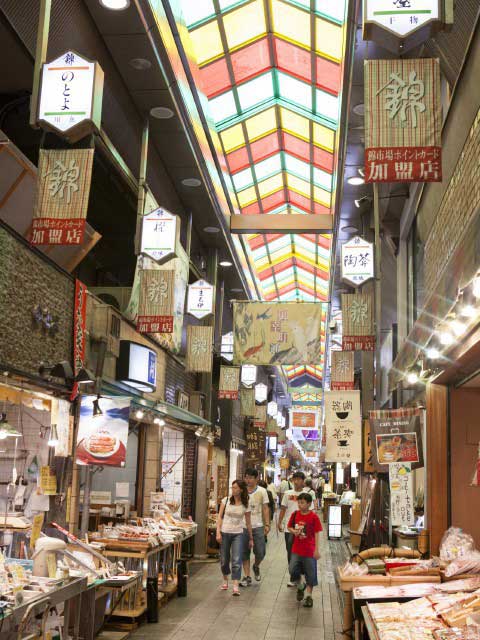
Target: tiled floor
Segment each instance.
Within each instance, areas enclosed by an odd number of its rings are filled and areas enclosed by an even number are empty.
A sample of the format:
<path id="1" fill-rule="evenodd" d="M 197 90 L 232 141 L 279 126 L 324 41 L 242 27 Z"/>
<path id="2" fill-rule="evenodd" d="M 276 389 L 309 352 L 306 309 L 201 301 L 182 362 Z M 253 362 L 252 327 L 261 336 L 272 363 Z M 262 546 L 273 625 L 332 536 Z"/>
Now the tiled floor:
<path id="1" fill-rule="evenodd" d="M 187 598 L 175 598 L 159 611 L 159 624 L 144 624 L 132 635 L 137 640 L 157 639 L 162 640 L 338 640 L 348 637 L 342 635 L 340 602 L 334 575 L 334 563 L 344 556 L 344 542 L 328 542 L 324 533 L 322 541 L 322 556 L 319 562 L 319 585 L 314 592 L 314 609 L 305 609 L 295 601 L 295 590 L 285 587 L 288 579 L 286 556 L 283 537 L 272 533 L 269 540 L 267 556 L 262 565 L 262 581 L 242 590 L 240 598 L 233 598 L 230 592 L 219 591 L 221 579 L 218 563 L 206 564 L 196 569 L 189 581 Z"/>

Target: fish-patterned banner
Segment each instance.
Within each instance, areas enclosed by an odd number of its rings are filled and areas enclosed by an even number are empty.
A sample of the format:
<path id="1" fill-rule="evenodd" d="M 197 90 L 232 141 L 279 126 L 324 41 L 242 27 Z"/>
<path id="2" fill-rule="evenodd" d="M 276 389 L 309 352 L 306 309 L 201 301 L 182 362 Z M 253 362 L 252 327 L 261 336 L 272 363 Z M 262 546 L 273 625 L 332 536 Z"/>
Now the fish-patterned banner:
<path id="1" fill-rule="evenodd" d="M 236 302 L 233 306 L 234 326 L 234 364 L 274 365 L 314 365 L 322 360 L 325 338 L 325 309 L 322 303 L 295 303 Z"/>

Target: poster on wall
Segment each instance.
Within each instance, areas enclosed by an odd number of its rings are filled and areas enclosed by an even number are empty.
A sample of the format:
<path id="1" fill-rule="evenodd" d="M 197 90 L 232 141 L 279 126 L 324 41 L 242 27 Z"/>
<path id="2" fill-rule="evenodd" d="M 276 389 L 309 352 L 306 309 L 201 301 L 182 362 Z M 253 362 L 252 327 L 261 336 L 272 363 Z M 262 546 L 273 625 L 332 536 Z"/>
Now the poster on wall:
<path id="1" fill-rule="evenodd" d="M 127 396 L 101 397 L 88 395 L 81 398 L 80 417 L 77 436 L 76 461 L 78 465 L 95 465 L 121 467 L 125 467 L 128 436 L 128 432 L 131 398 Z"/>
<path id="2" fill-rule="evenodd" d="M 220 371 L 219 389 L 218 394 L 219 399 L 226 399 L 237 400 L 239 396 L 240 368 L 236 367 L 221 366 Z"/>
<path id="3" fill-rule="evenodd" d="M 371 439 L 373 450 L 373 463 L 376 471 L 388 473 L 388 465 L 394 462 L 403 462 L 410 463 L 413 469 L 422 468 L 424 464 L 422 432 L 423 428 L 423 410 L 416 408 L 406 408 L 402 409 L 370 411 L 369 418 L 371 430 Z"/>
<path id="4" fill-rule="evenodd" d="M 365 182 L 442 182 L 441 140 L 442 120 L 441 85 L 440 64 L 438 59 L 409 59 L 367 60 L 364 65 L 365 79 Z"/>
<path id="5" fill-rule="evenodd" d="M 234 364 L 277 365 L 315 364 L 321 361 L 323 356 L 325 311 L 321 303 L 294 303 L 233 302 Z"/>
<path id="6" fill-rule="evenodd" d="M 390 500 L 391 510 L 390 517 L 392 526 L 410 526 L 415 524 L 415 519 L 413 489 L 413 482 L 411 462 L 394 462 L 389 465 Z"/>
<path id="7" fill-rule="evenodd" d="M 325 398 L 326 457 L 326 462 L 362 462 L 362 423 L 360 401 L 360 391 L 325 391 Z"/>

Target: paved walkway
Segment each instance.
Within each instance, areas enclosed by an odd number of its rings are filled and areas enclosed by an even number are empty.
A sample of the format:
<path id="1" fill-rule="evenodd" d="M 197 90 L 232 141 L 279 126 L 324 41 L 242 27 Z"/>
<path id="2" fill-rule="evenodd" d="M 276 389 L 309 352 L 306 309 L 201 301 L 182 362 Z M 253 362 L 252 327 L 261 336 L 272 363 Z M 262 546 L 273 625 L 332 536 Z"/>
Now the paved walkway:
<path id="1" fill-rule="evenodd" d="M 275 532 L 269 536 L 267 555 L 261 566 L 262 581 L 242 590 L 239 598 L 232 597 L 231 591 L 223 592 L 218 589 L 222 581 L 218 562 L 195 567 L 194 575 L 189 579 L 188 597 L 173 599 L 159 611 L 159 624 L 143 624 L 133 635 L 134 640 L 260 640 L 340 640 L 347 637 L 342 635 L 339 594 L 335 583 L 333 563 L 340 549 L 341 542 L 328 542 L 323 532 L 322 556 L 319 562 L 319 585 L 314 591 L 314 608 L 305 609 L 295 601 L 296 590 L 286 587 L 288 577 L 283 535 L 277 537 Z"/>

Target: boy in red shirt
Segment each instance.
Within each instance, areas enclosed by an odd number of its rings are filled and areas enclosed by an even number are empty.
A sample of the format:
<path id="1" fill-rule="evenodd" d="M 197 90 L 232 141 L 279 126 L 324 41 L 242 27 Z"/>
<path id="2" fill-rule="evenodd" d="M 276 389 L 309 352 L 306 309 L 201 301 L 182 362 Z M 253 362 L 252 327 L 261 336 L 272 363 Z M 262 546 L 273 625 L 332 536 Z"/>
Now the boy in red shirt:
<path id="1" fill-rule="evenodd" d="M 312 496 L 308 493 L 302 493 L 297 497 L 298 510 L 293 512 L 288 523 L 288 531 L 294 535 L 294 540 L 292 548 L 292 554 L 289 569 L 292 581 L 297 583 L 297 600 L 302 602 L 306 589 L 307 595 L 302 606 L 309 608 L 313 607 L 312 590 L 318 584 L 317 577 L 317 561 L 320 557 L 320 534 L 322 527 L 319 519 L 315 512 L 309 510 L 312 502 Z M 300 582 L 302 573 L 305 577 L 305 585 Z"/>

